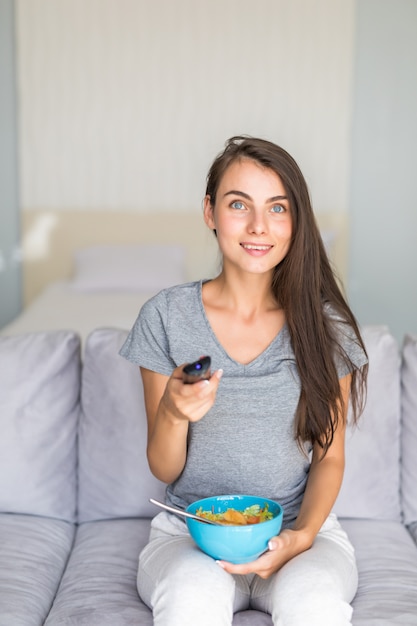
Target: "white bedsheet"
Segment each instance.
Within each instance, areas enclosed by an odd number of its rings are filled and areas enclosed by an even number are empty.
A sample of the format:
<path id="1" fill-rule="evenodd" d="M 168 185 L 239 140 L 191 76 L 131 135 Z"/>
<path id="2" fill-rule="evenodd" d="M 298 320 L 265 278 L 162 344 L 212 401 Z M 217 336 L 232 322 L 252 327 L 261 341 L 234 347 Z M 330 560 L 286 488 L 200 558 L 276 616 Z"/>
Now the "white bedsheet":
<path id="1" fill-rule="evenodd" d="M 51 284 L 14 320 L 0 330 L 1 335 L 14 335 L 23 333 L 65 329 L 76 331 L 80 335 L 83 346 L 88 335 L 95 329 L 101 327 L 111 327 L 129 330 L 135 321 L 142 304 L 154 294 L 145 294 L 136 292 L 108 291 L 80 292 L 72 288 L 70 282 L 61 281 Z"/>

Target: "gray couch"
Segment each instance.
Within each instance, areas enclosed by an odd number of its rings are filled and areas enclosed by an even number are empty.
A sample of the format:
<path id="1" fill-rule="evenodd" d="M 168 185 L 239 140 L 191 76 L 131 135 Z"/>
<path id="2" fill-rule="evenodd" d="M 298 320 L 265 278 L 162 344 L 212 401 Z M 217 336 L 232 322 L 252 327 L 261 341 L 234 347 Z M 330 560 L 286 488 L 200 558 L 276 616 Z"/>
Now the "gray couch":
<path id="1" fill-rule="evenodd" d="M 145 420 L 139 370 L 118 356 L 118 350 L 127 334 L 125 330 L 99 329 L 90 334 L 82 360 L 78 335 L 65 331 L 0 338 L 0 626 L 96 626 L 152 625 L 152 615 L 139 599 L 136 588 L 137 556 L 148 538 L 149 518 L 157 512 L 148 497 L 163 498 L 164 486 L 149 474 L 145 456 Z M 371 361 L 367 409 L 358 428 L 348 433 L 346 477 L 335 508 L 355 545 L 360 574 L 359 589 L 354 601 L 354 626 L 417 625 L 417 397 L 417 337 L 407 336 L 401 350 L 384 327 L 368 327 L 363 330 Z M 235 615 L 233 626 L 272 626 L 270 616 L 250 610 Z"/>

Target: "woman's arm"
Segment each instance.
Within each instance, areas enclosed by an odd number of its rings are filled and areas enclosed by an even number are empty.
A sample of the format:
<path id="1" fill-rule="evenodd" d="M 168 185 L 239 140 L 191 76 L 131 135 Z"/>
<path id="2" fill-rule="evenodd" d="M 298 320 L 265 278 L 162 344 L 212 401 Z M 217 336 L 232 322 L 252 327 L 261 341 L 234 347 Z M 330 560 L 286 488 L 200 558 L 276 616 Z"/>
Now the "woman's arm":
<path id="1" fill-rule="evenodd" d="M 313 450 L 313 456 L 305 491 L 299 513 L 292 529 L 285 529 L 276 537 L 269 542 L 269 551 L 252 563 L 237 565 L 223 562 L 219 564 L 227 571 L 234 574 L 256 573 L 263 578 L 267 578 L 279 569 L 294 556 L 310 548 L 319 530 L 331 511 L 341 486 L 344 470 L 344 448 L 347 410 L 351 378 L 349 374 L 340 381 L 344 401 L 345 413 L 335 431 L 333 441 L 324 458 L 320 460 L 321 448 L 317 445 Z"/>
<path id="2" fill-rule="evenodd" d="M 345 464 L 345 438 L 347 410 L 350 388 L 351 376 L 349 375 L 340 380 L 345 412 L 335 431 L 333 441 L 325 457 L 320 461 L 321 449 L 317 444 L 313 450 L 313 456 L 305 492 L 298 516 L 292 529 L 304 532 L 309 539 L 310 546 L 325 520 L 331 511 L 340 489 L 343 477 Z"/>
<path id="3" fill-rule="evenodd" d="M 171 377 L 164 376 L 147 369 L 141 368 L 148 427 L 147 455 L 150 468 L 152 472 L 157 478 L 166 483 L 171 483 L 179 476 L 183 469 L 186 461 L 188 427 L 190 422 L 197 421 L 203 418 L 213 404 L 222 372 L 220 370 L 214 373 L 209 380 L 187 385 L 182 382 L 182 366 L 175 369 Z"/>

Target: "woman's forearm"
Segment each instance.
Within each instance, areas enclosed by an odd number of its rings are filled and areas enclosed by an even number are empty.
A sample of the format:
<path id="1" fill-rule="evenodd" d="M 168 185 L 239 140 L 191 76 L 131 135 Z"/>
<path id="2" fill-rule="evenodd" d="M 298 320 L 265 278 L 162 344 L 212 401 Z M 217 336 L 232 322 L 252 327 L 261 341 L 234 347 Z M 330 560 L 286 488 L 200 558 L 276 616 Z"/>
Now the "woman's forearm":
<path id="1" fill-rule="evenodd" d="M 188 429 L 190 422 L 196 422 L 203 418 L 213 405 L 221 376 L 221 370 L 216 371 L 209 380 L 185 386 L 182 381 L 182 366 L 178 366 L 169 378 L 146 369 L 141 368 L 146 410 L 148 422 L 148 440 L 147 453 L 149 466 L 153 474 L 163 482 L 170 483 L 177 479 L 183 470 L 186 462 Z"/>
<path id="2" fill-rule="evenodd" d="M 313 463 L 311 467 L 302 504 L 298 515 L 293 527 L 294 530 L 304 531 L 312 544 L 321 527 L 331 511 L 340 489 L 343 477 L 344 469 L 344 459 L 336 456 L 326 456 L 323 460 Z"/>
<path id="3" fill-rule="evenodd" d="M 148 462 L 152 473 L 160 480 L 166 483 L 171 483 L 179 476 L 183 469 L 186 461 L 187 443 L 187 438 L 189 421 L 176 419 L 161 402 L 160 406 L 156 415 L 152 431 L 149 435 L 147 449 Z"/>

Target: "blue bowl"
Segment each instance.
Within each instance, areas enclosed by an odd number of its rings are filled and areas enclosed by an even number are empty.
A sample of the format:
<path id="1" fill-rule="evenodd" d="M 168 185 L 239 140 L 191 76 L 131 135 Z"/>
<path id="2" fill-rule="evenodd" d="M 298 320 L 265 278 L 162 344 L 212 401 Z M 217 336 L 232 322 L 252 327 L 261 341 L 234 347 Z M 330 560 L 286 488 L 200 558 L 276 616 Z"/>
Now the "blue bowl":
<path id="1" fill-rule="evenodd" d="M 186 518 L 187 525 L 192 538 L 200 549 L 207 554 L 217 560 L 223 560 L 237 564 L 255 561 L 261 554 L 267 550 L 269 540 L 279 534 L 282 525 L 283 511 L 281 505 L 271 499 L 247 495 L 222 495 L 198 500 L 187 507 L 186 511 L 195 514 L 199 508 L 217 513 L 225 512 L 229 508 L 243 511 L 246 507 L 256 504 L 263 508 L 267 504 L 270 512 L 275 516 L 268 521 L 247 525 L 236 525 L 216 526 L 188 518 Z"/>

